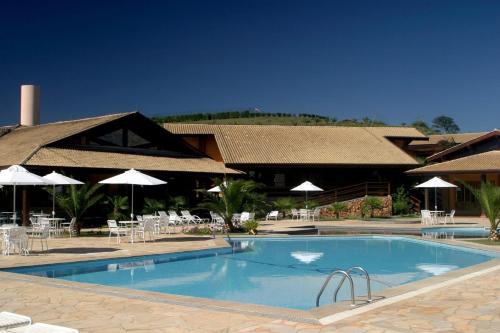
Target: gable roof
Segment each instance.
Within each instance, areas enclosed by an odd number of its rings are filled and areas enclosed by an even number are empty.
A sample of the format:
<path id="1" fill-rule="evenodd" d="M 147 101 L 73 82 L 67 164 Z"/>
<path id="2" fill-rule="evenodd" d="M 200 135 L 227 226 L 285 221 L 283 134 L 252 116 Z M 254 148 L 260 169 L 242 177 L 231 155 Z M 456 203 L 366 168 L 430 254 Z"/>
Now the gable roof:
<path id="1" fill-rule="evenodd" d="M 67 137 L 126 116 L 135 113 L 130 112 L 76 120 L 55 122 L 33 126 L 20 126 L 12 129 L 6 134 L 0 137 L 0 159 L 2 165 L 23 164 L 42 147 L 49 144 Z"/>
<path id="2" fill-rule="evenodd" d="M 453 143 L 459 144 L 477 138 L 489 132 L 476 132 L 474 133 L 467 133 L 445 134 L 438 134 L 428 135 L 428 141 L 415 140 L 410 143 L 410 146 L 427 145 L 435 145 L 442 141 L 455 142 Z"/>
<path id="3" fill-rule="evenodd" d="M 169 156 L 158 156 L 162 154 L 140 153 L 130 153 L 125 150 L 119 151 L 111 151 L 103 150 L 98 147 L 64 145 L 60 146 L 59 141 L 90 130 L 111 122 L 128 117 L 133 117 L 135 123 L 145 117 L 136 112 L 129 112 L 69 121 L 56 122 L 33 126 L 18 126 L 6 127 L 0 139 L 0 157 L 1 165 L 10 165 L 14 164 L 40 166 L 74 167 L 123 169 L 134 168 L 142 170 L 151 170 L 185 172 L 218 173 L 241 173 L 225 167 L 223 163 L 215 161 L 186 147 L 190 153 L 180 153 L 168 152 Z M 149 130 L 158 128 L 159 134 L 172 135 L 147 119 L 153 126 Z M 174 141 L 179 141 L 182 146 L 183 141 L 173 137 Z M 56 147 L 52 143 L 58 143 Z"/>
<path id="4" fill-rule="evenodd" d="M 464 142 L 461 143 L 450 148 L 446 149 L 428 157 L 427 160 L 430 161 L 437 160 L 435 159 L 441 158 L 452 153 L 463 149 L 471 145 L 473 145 L 489 139 L 495 137 L 499 137 L 500 135 L 500 130 L 495 130 L 488 132 Z"/>
<path id="5" fill-rule="evenodd" d="M 331 126 L 288 126 L 266 125 L 222 125 L 200 124 L 167 123 L 163 126 L 172 133 L 180 135 L 214 135 L 225 164 L 241 164 L 298 165 L 312 164 L 329 165 L 419 165 L 416 160 L 391 142 L 388 138 L 422 139 L 426 137 L 414 128 L 398 127 L 353 127 Z"/>
<path id="6" fill-rule="evenodd" d="M 438 174 L 461 173 L 481 173 L 500 172 L 500 151 L 497 150 L 476 154 L 448 161 L 434 164 L 406 171 L 406 173 L 415 175 L 420 174 Z"/>

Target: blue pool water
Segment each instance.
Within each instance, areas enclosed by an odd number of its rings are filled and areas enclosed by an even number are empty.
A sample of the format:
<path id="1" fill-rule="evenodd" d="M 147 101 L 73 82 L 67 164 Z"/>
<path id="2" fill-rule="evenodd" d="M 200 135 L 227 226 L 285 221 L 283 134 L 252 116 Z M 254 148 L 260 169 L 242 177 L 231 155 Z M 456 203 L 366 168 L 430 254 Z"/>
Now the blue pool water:
<path id="1" fill-rule="evenodd" d="M 336 269 L 346 269 L 352 266 L 363 266 L 372 276 L 372 289 L 376 291 L 437 275 L 490 260 L 497 255 L 491 253 L 401 237 L 373 237 L 313 237 L 232 239 L 233 248 L 96 261 L 9 269 L 8 271 L 74 281 L 175 294 L 301 309 L 308 309 L 314 307 L 315 298 L 328 273 Z M 357 294 L 366 294 L 365 281 L 360 277 L 355 277 Z M 322 299 L 322 304 L 332 303 L 333 283 Z M 347 288 L 342 289 L 341 298 L 347 299 Z"/>

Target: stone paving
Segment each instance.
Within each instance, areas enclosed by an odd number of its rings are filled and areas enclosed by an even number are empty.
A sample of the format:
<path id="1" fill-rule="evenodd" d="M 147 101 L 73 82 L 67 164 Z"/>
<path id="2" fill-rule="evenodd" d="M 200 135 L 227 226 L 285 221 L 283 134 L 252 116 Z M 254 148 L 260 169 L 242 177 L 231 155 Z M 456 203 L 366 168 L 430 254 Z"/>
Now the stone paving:
<path id="1" fill-rule="evenodd" d="M 500 269 L 477 277 L 420 295 L 324 326 L 319 324 L 309 323 L 266 317 L 251 312 L 251 306 L 247 312 L 230 311 L 220 308 L 204 306 L 208 301 L 200 301 L 200 306 L 187 306 L 170 302 L 155 301 L 147 297 L 131 297 L 136 294 L 150 296 L 156 293 L 138 292 L 127 294 L 126 290 L 120 293 L 106 292 L 114 288 L 99 286 L 92 286 L 65 281 L 23 276 L 0 271 L 0 310 L 17 312 L 33 317 L 34 321 L 52 323 L 76 328 L 83 332 L 210 332 L 218 333 L 233 332 L 274 332 L 278 333 L 293 332 L 307 333 L 320 332 L 497 332 L 500 324 L 500 284 L 498 280 Z M 4 267 L 30 264 L 93 259 L 109 257 L 138 255 L 182 251 L 224 246 L 224 240 L 204 237 L 190 237 L 178 235 L 165 237 L 160 241 L 144 244 L 108 243 L 106 238 L 96 237 L 51 240 L 49 244 L 54 251 L 46 255 L 0 257 L 0 266 Z"/>

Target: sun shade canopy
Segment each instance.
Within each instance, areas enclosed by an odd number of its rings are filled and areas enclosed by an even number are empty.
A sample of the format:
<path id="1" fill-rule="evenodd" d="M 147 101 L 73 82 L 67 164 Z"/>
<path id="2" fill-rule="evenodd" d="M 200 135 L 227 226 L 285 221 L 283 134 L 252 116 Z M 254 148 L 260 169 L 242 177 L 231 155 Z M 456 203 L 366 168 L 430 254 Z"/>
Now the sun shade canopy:
<path id="1" fill-rule="evenodd" d="M 53 171 L 53 172 L 42 177 L 44 179 L 49 182 L 53 185 L 79 185 L 84 184 L 83 182 L 79 181 Z"/>
<path id="2" fill-rule="evenodd" d="M 151 176 L 145 174 L 141 172 L 134 169 L 129 169 L 131 170 L 126 171 L 121 174 L 117 175 L 101 181 L 98 183 L 105 184 L 120 184 L 141 185 L 159 185 L 166 184 L 167 182 Z"/>
<path id="3" fill-rule="evenodd" d="M 23 167 L 18 165 L 13 165 L 8 168 L 0 171 L 0 184 L 5 185 L 44 185 L 51 184 L 53 183 L 37 175 L 30 172 Z"/>
<path id="4" fill-rule="evenodd" d="M 419 188 L 448 188 L 457 187 L 457 186 L 451 183 L 445 181 L 438 177 L 435 177 L 423 183 L 416 186 L 414 187 Z"/>
<path id="5" fill-rule="evenodd" d="M 305 181 L 305 182 L 296 187 L 291 189 L 291 191 L 307 191 L 305 192 L 314 191 L 322 191 L 324 190 L 316 186 L 310 182 L 309 181 Z"/>

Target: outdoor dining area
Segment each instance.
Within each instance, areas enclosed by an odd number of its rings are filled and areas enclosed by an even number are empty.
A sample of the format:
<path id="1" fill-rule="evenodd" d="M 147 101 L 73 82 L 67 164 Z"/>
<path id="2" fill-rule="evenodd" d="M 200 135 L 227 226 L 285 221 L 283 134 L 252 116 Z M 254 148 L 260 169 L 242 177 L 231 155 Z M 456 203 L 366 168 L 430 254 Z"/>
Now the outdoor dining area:
<path id="1" fill-rule="evenodd" d="M 0 184 L 13 186 L 13 210 L 9 212 L 0 212 L 0 243 L 3 255 L 17 254 L 28 255 L 32 252 L 34 244 L 40 243 L 41 251 L 46 253 L 49 249 L 49 239 L 67 236 L 72 237 L 76 232 L 75 228 L 76 218 L 72 217 L 69 221 L 63 217 L 57 217 L 55 213 L 55 186 L 64 185 L 80 185 L 84 183 L 54 172 L 42 177 L 32 173 L 20 166 L 15 165 L 0 171 Z M 136 170 L 130 169 L 118 175 L 100 181 L 101 184 L 124 184 L 131 185 L 131 208 L 130 219 L 120 220 L 108 220 L 107 225 L 109 230 L 108 241 L 114 236 L 119 244 L 125 236 L 131 244 L 139 240 L 143 242 L 152 241 L 161 234 L 169 234 L 179 232 L 186 232 L 189 228 L 203 224 L 207 224 L 209 229 L 218 230 L 223 230 L 224 220 L 214 212 L 210 219 L 191 214 L 188 210 L 182 210 L 180 214 L 173 210 L 167 211 L 156 211 L 152 214 L 134 215 L 134 186 L 149 186 L 166 184 L 165 181 L 152 177 Z M 19 226 L 19 216 L 16 209 L 16 186 L 36 185 L 52 187 L 52 213 L 42 212 L 29 212 L 29 225 Z M 254 218 L 251 213 L 245 213 L 239 218 L 242 220 Z"/>

